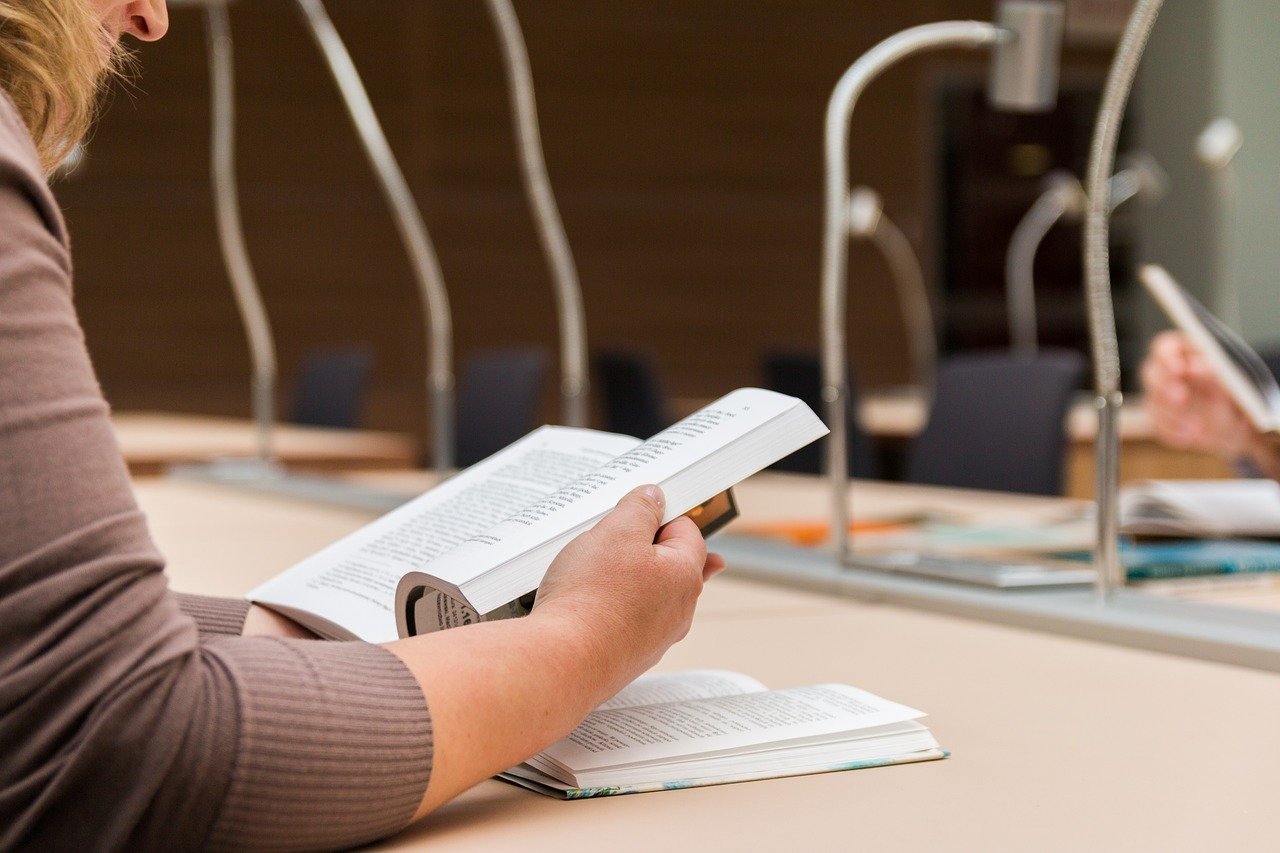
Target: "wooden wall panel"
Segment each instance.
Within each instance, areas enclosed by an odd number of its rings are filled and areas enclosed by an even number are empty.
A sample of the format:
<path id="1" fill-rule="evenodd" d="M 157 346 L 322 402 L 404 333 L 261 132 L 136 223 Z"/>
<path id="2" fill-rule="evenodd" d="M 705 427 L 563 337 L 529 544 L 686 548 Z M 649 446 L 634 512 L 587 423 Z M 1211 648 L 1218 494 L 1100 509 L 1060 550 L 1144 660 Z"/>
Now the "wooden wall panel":
<path id="1" fill-rule="evenodd" d="M 841 71 L 869 46 L 904 26 L 947 17 L 989 15 L 987 0 L 935 0 L 905 4 L 778 0 L 562 0 L 518 3 L 532 58 L 549 169 L 581 274 L 593 344 L 630 344 L 653 351 L 674 394 L 707 397 L 753 381 L 760 351 L 778 345 L 816 347 L 821 201 L 821 130 L 826 99 Z M 138 50 L 143 72 L 132 93 L 116 93 L 90 146 L 88 169 L 57 187 L 75 240 L 78 302 L 103 385 L 116 406 L 246 413 L 248 355 L 218 257 L 207 182 L 207 87 L 201 16 L 175 9 L 169 38 Z M 276 329 L 286 384 L 307 349 L 348 340 L 372 341 L 379 357 L 370 424 L 390 428 L 422 428 L 424 348 L 417 297 L 396 234 L 318 56 L 285 0 L 260 0 L 231 7 L 238 57 L 242 200 L 252 255 Z M 332 0 L 329 8 L 354 55 L 438 246 L 453 305 L 458 357 L 488 345 L 555 342 L 554 301 L 518 176 L 496 44 L 479 0 Z M 961 54 L 912 61 L 876 86 L 861 105 L 853 139 L 855 180 L 874 184 L 932 266 L 931 85 L 946 74 L 981 75 L 983 62 Z M 869 384 L 902 381 L 907 375 L 903 335 L 884 270 L 876 257 L 855 251 L 849 327 L 858 369 Z M 1074 64 L 1097 68 L 1106 56 L 1076 55 Z"/>

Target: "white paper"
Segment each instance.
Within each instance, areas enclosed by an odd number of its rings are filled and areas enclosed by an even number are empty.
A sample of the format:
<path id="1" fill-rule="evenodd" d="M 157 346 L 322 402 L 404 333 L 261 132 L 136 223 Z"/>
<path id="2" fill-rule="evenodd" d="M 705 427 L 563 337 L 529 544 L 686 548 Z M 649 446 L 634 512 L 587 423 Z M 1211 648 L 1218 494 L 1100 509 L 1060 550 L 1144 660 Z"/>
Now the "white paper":
<path id="1" fill-rule="evenodd" d="M 559 427 L 543 427 L 516 443 L 305 560 L 248 593 L 249 600 L 273 606 L 322 630 L 325 623 L 338 626 L 353 636 L 371 642 L 388 642 L 398 637 L 393 607 L 399 578 L 579 478 L 640 443 L 638 439 L 594 431 Z"/>

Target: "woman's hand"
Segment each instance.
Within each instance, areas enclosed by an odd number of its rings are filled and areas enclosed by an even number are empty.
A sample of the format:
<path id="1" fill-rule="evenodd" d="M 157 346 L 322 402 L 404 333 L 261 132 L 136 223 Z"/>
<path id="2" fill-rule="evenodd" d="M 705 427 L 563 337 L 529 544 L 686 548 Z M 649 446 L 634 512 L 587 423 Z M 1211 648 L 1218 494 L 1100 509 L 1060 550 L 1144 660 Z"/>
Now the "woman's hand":
<path id="1" fill-rule="evenodd" d="M 664 651 L 686 634 L 704 581 L 725 567 L 722 559 L 708 554 L 700 531 L 690 519 L 678 518 L 660 529 L 664 500 L 656 486 L 633 490 L 591 530 L 571 542 L 554 561 L 541 584 L 534 609 L 528 617 L 479 623 L 392 642 L 386 647 L 402 660 L 423 690 L 430 711 L 434 738 L 432 776 L 417 814 L 421 816 L 477 782 L 523 760 L 571 732 L 584 716 L 660 659 Z"/>
<path id="2" fill-rule="evenodd" d="M 1168 331 L 1155 336 L 1141 370 L 1145 406 L 1151 418 L 1152 429 L 1157 439 L 1171 447 L 1213 454 L 1227 461 L 1250 460 L 1271 477 L 1280 472 L 1280 455 L 1268 439 L 1260 433 L 1227 392 L 1203 357 L 1180 332 Z"/>
<path id="3" fill-rule="evenodd" d="M 562 551 L 544 577 L 531 618 L 556 619 L 580 635 L 583 643 L 597 645 L 607 671 L 602 672 L 602 702 L 658 661 L 668 648 L 687 634 L 703 583 L 725 567 L 720 556 L 708 553 L 701 532 L 692 520 L 682 516 L 659 528 L 666 503 L 658 486 L 643 486 L 632 491 L 591 530 L 575 539 Z"/>

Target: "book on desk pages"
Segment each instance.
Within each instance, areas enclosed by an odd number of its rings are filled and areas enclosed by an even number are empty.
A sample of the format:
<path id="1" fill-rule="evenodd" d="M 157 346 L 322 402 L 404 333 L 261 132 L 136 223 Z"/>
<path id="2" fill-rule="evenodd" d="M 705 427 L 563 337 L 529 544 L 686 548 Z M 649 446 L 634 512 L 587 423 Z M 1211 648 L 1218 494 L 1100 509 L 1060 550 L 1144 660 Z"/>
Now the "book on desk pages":
<path id="1" fill-rule="evenodd" d="M 1280 484 L 1270 479 L 1238 479 L 1234 480 L 1154 480 L 1137 483 L 1122 490 L 1120 500 L 1121 531 L 1139 537 L 1233 537 L 1280 538 Z"/>
<path id="2" fill-rule="evenodd" d="M 507 781 L 556 798 L 575 799 L 676 789 L 933 760 L 947 756 L 920 720 L 924 713 L 843 684 L 827 684 L 772 691 L 754 679 L 733 672 L 704 670 L 643 676 L 588 716 L 568 737 L 499 776 Z"/>
<path id="3" fill-rule="evenodd" d="M 1138 270 L 1140 280 L 1174 325 L 1183 333 L 1212 369 L 1224 388 L 1259 431 L 1280 437 L 1280 385 L 1264 361 L 1243 338 L 1213 314 L 1182 287 L 1162 267 L 1147 264 Z"/>
<path id="4" fill-rule="evenodd" d="M 1280 483 L 1266 479 L 1240 479 L 1236 480 L 1148 480 L 1125 487 L 1120 494 L 1120 529 L 1137 537 L 1237 537 L 1280 538 Z"/>
<path id="5" fill-rule="evenodd" d="M 737 515 L 730 487 L 827 433 L 822 421 L 800 400 L 765 390 L 747 388 L 734 391 L 647 440 L 584 429 L 545 426 L 253 589 L 247 598 L 286 615 L 325 638 L 383 642 L 479 621 L 524 615 L 551 561 L 567 543 L 593 525 L 635 486 L 656 482 L 666 497 L 665 522 L 689 514 L 708 536 Z"/>

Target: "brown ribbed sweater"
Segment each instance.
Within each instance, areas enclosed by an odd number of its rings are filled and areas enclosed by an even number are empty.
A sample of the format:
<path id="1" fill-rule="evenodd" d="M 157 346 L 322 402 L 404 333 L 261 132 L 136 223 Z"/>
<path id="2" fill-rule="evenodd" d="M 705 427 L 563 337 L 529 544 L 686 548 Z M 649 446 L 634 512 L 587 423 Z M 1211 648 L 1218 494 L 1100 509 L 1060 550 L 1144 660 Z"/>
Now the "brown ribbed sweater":
<path id="1" fill-rule="evenodd" d="M 425 700 L 414 678 L 394 655 L 374 645 L 239 637 L 245 603 L 174 595 L 134 498 L 72 306 L 66 231 L 40 171 L 34 146 L 11 101 L 0 93 L 0 849 L 55 849 L 332 848 L 358 844 L 393 832 L 409 821 L 425 790 L 432 758 L 432 732 Z"/>

